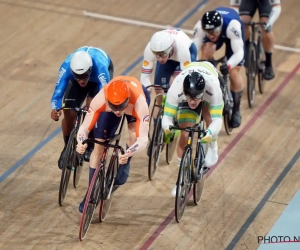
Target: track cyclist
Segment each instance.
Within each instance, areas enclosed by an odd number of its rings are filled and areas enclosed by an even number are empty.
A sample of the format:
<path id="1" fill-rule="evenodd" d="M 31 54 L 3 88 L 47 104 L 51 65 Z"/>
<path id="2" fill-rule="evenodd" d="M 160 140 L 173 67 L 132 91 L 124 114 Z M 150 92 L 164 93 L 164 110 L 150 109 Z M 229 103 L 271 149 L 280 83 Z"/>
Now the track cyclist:
<path id="1" fill-rule="evenodd" d="M 57 111 L 58 108 L 65 107 L 72 108 L 81 107 L 86 98 L 86 108 L 88 108 L 93 97 L 99 92 L 101 88 L 109 82 L 113 76 L 114 68 L 110 57 L 105 51 L 99 48 L 88 46 L 80 47 L 70 54 L 62 64 L 59 70 L 58 77 L 52 98 L 51 99 L 51 108 L 52 106 L 51 117 L 53 120 L 58 121 L 62 113 L 61 111 Z M 70 134 L 73 128 L 75 120 L 75 112 L 71 110 L 63 110 L 64 117 L 62 120 L 62 130 L 64 142 L 65 144 L 58 161 L 58 165 L 60 169 L 62 168 L 63 154 L 69 139 Z M 85 161 L 89 161 L 90 155 L 94 145 L 89 145 L 89 146 L 84 156 Z M 93 137 L 92 133 L 88 136 Z"/>
<path id="2" fill-rule="evenodd" d="M 201 49 L 201 59 L 213 59 L 215 51 L 220 49 L 225 42 L 226 46 L 226 50 L 225 54 L 228 59 L 227 63 L 227 67 L 222 67 L 221 72 L 225 74 L 229 73 L 231 84 L 231 91 L 234 103 L 232 117 L 230 127 L 235 128 L 240 126 L 242 117 L 240 111 L 240 106 L 244 85 L 244 81 L 240 71 L 244 63 L 244 26 L 240 17 L 233 8 L 220 7 L 214 10 L 206 12 L 203 16 L 202 19 L 197 22 L 194 28 L 194 41 L 200 51 Z"/>
<path id="3" fill-rule="evenodd" d="M 218 78 L 219 75 L 217 70 L 210 62 L 193 62 L 186 67 L 175 79 L 167 94 L 166 103 L 164 110 L 164 115 L 162 121 L 162 127 L 164 131 L 165 137 L 171 136 L 175 133 L 168 128 L 174 125 L 175 121 L 177 122 L 179 127 L 189 127 L 194 125 L 199 121 L 201 109 L 203 117 L 207 126 L 206 135 L 202 140 L 202 143 L 207 143 L 208 147 L 205 163 L 205 167 L 210 167 L 217 163 L 218 159 L 218 150 L 217 137 L 222 127 L 223 100 L 222 92 Z M 188 132 L 181 131 L 177 147 L 178 167 L 179 167 L 184 149 L 187 143 L 188 136 Z M 176 192 L 176 185 L 172 190 L 172 195 L 175 196 Z"/>
<path id="4" fill-rule="evenodd" d="M 102 141 L 108 140 L 113 137 L 118 127 L 123 115 L 125 114 L 128 124 L 129 139 L 126 146 L 126 153 L 123 155 L 119 154 L 119 168 L 113 188 L 113 192 L 121 185 L 125 184 L 129 176 L 130 164 L 131 159 L 134 154 L 138 153 L 146 148 L 148 142 L 149 122 L 149 108 L 150 100 L 146 98 L 142 84 L 136 78 L 129 76 L 116 76 L 108 84 L 104 86 L 91 102 L 89 109 L 84 121 L 79 129 L 77 139 L 77 152 L 81 154 L 85 153 L 86 145 L 81 144 L 83 140 L 87 139 L 88 134 L 93 130 L 95 139 Z M 91 155 L 89 174 L 89 186 L 96 168 L 100 161 L 104 147 L 95 143 L 95 147 Z M 79 211 L 82 213 L 84 207 L 85 197 L 79 206 Z"/>

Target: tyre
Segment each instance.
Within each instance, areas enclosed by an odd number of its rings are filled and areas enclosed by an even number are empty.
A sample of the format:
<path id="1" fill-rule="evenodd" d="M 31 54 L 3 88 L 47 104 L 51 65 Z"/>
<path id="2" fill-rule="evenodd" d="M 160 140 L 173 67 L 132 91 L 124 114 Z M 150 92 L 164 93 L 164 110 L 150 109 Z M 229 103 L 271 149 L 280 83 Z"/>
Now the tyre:
<path id="1" fill-rule="evenodd" d="M 115 178 L 117 174 L 119 164 L 118 161 L 117 152 L 115 149 L 114 152 L 112 156 L 107 170 L 106 179 L 106 188 L 105 199 L 103 199 L 100 201 L 99 210 L 99 222 L 103 222 L 105 219 L 111 206 L 112 201 L 113 197 L 113 193 L 111 193 L 109 199 L 107 196 L 111 188 L 114 183 Z"/>
<path id="2" fill-rule="evenodd" d="M 154 127 L 152 139 L 150 145 L 150 151 L 148 163 L 148 177 L 151 181 L 154 177 L 156 172 L 160 157 L 162 149 L 163 149 L 163 133 L 161 125 L 163 110 L 161 109 L 158 114 L 155 126 Z"/>
<path id="3" fill-rule="evenodd" d="M 249 45 L 247 52 L 248 54 L 247 58 L 248 62 L 247 63 L 248 67 L 247 74 L 247 89 L 248 105 L 251 109 L 253 107 L 255 96 L 255 83 L 257 68 L 256 46 L 255 45 L 252 41 Z"/>
<path id="4" fill-rule="evenodd" d="M 187 147 L 184 152 L 183 155 L 180 166 L 178 174 L 176 193 L 175 204 L 175 217 L 178 224 L 182 219 L 186 205 L 188 199 L 188 195 L 191 187 L 191 177 L 190 168 L 191 164 L 190 159 L 190 148 Z"/>
<path id="5" fill-rule="evenodd" d="M 62 206 L 67 193 L 67 191 L 71 174 L 74 163 L 75 158 L 74 157 L 76 144 L 75 131 L 74 129 L 71 133 L 70 138 L 66 147 L 64 154 L 63 164 L 61 178 L 59 190 L 59 197 L 58 201 L 60 206 Z"/>

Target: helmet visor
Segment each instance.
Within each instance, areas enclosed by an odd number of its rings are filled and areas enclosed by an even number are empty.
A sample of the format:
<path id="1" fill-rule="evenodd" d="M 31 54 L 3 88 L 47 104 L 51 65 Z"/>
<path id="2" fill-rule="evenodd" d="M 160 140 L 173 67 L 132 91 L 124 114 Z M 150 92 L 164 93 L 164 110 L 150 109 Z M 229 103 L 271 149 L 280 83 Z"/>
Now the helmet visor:
<path id="1" fill-rule="evenodd" d="M 217 27 L 217 28 L 209 30 L 202 30 L 208 35 L 213 35 L 220 32 L 221 31 L 221 27 Z"/>
<path id="2" fill-rule="evenodd" d="M 78 74 L 73 71 L 72 72 L 73 75 L 75 79 L 84 80 L 86 80 L 90 78 L 91 72 L 91 68 L 89 68 L 89 70 L 82 74 Z"/>
<path id="3" fill-rule="evenodd" d="M 173 46 L 170 47 L 167 49 L 163 51 L 155 51 L 157 52 L 153 51 L 151 52 L 157 57 L 165 57 L 169 55 L 171 51 L 172 47 Z"/>
<path id="4" fill-rule="evenodd" d="M 204 92 L 187 92 L 189 93 L 185 93 L 185 95 L 188 100 L 192 100 L 197 101 L 202 99 L 204 95 Z"/>
<path id="5" fill-rule="evenodd" d="M 108 100 L 107 99 L 108 105 L 112 110 L 112 111 L 116 112 L 117 111 L 122 111 L 126 109 L 129 103 L 129 98 L 128 98 L 121 104 L 117 105 L 113 104 Z"/>

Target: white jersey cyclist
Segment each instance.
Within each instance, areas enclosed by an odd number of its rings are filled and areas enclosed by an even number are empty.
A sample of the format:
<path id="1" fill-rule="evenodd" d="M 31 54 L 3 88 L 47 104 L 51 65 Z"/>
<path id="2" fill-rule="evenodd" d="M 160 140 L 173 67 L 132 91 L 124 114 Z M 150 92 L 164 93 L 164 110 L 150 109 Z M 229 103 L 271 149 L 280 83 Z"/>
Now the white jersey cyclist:
<path id="1" fill-rule="evenodd" d="M 169 84 L 170 78 L 174 72 L 180 72 L 185 66 L 192 62 L 197 60 L 197 50 L 195 45 L 190 37 L 182 31 L 178 29 L 168 29 L 160 31 L 153 34 L 144 51 L 144 55 L 141 75 L 140 80 L 145 87 L 151 85 L 150 77 L 154 67 L 154 63 L 158 61 L 156 68 L 154 84 L 159 85 Z"/>

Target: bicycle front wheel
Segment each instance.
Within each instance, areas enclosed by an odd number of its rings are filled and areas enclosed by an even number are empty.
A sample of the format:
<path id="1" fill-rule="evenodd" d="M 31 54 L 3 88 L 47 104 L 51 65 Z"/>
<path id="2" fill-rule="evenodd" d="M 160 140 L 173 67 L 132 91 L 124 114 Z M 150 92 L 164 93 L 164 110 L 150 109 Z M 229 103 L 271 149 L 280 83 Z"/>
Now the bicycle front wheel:
<path id="1" fill-rule="evenodd" d="M 249 45 L 247 53 L 248 53 L 248 58 L 247 66 L 248 64 L 247 77 L 247 89 L 248 105 L 251 109 L 253 105 L 255 97 L 255 82 L 257 70 L 256 65 L 257 62 L 256 47 L 255 45 L 252 41 Z"/>
<path id="2" fill-rule="evenodd" d="M 200 160 L 199 167 L 195 169 L 194 176 L 193 192 L 193 196 L 194 204 L 197 205 L 199 204 L 203 192 L 208 169 L 205 166 L 204 168 L 205 156 L 205 150 L 202 144 L 200 144 L 200 152 L 196 155 L 198 155 L 198 160 Z"/>
<path id="3" fill-rule="evenodd" d="M 162 108 L 158 114 L 155 126 L 154 125 L 154 130 L 152 138 L 150 145 L 150 153 L 148 163 L 148 175 L 149 181 L 153 179 L 157 169 L 162 149 L 163 149 L 163 132 L 161 127 L 162 115 L 163 111 Z"/>
<path id="4" fill-rule="evenodd" d="M 264 78 L 265 68 L 265 52 L 263 48 L 262 43 L 261 33 L 259 32 L 258 38 L 257 41 L 257 52 L 258 58 L 257 62 L 258 74 L 257 74 L 259 90 L 260 94 L 263 94 L 265 89 L 265 82 Z"/>
<path id="5" fill-rule="evenodd" d="M 100 201 L 99 210 L 99 221 L 102 222 L 104 221 L 106 217 L 111 206 L 113 197 L 113 193 L 111 193 L 109 199 L 107 196 L 109 193 L 111 188 L 114 184 L 115 179 L 117 174 L 119 164 L 117 154 L 115 149 L 115 155 L 112 155 L 109 165 L 106 175 L 106 183 L 105 187 L 106 191 L 105 198 Z"/>
<path id="6" fill-rule="evenodd" d="M 178 174 L 176 193 L 175 204 L 175 217 L 178 224 L 182 219 L 187 201 L 188 200 L 188 196 L 191 186 L 191 177 L 190 168 L 191 164 L 190 159 L 191 149 L 187 147 L 184 152 L 183 155 L 180 166 Z"/>
<path id="7" fill-rule="evenodd" d="M 98 167 L 95 172 L 89 187 L 88 190 L 85 201 L 84 207 L 80 221 L 79 238 L 81 241 L 84 239 L 89 228 L 92 220 L 95 209 L 99 202 L 101 198 L 101 193 L 103 185 L 104 179 L 104 171 L 102 166 Z"/>
<path id="8" fill-rule="evenodd" d="M 67 146 L 64 153 L 64 157 L 62 171 L 60 184 L 59 191 L 59 196 L 58 201 L 60 206 L 62 206 L 66 195 L 71 174 L 72 169 L 74 162 L 74 156 L 76 148 L 76 140 L 74 136 L 75 132 L 74 129 L 71 133 Z"/>

